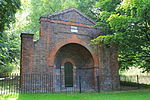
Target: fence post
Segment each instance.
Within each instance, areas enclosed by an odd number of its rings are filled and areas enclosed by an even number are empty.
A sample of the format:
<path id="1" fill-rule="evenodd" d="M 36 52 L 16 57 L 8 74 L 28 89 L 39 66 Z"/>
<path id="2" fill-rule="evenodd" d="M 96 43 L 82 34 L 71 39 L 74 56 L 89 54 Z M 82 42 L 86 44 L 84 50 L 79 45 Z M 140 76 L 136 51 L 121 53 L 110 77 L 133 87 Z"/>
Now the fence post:
<path id="1" fill-rule="evenodd" d="M 120 83 L 119 89 L 121 92 L 121 75 L 119 75 L 119 85 Z"/>
<path id="2" fill-rule="evenodd" d="M 100 91 L 100 85 L 99 80 L 99 76 L 97 76 L 97 84 L 98 94 Z"/>
<path id="3" fill-rule="evenodd" d="M 138 89 L 140 88 L 139 85 L 139 76 L 137 74 L 137 83 L 138 87 L 137 85 Z"/>
<path id="4" fill-rule="evenodd" d="M 81 85 L 81 76 L 79 76 L 79 92 L 82 93 L 82 89 L 81 91 L 82 88 Z"/>

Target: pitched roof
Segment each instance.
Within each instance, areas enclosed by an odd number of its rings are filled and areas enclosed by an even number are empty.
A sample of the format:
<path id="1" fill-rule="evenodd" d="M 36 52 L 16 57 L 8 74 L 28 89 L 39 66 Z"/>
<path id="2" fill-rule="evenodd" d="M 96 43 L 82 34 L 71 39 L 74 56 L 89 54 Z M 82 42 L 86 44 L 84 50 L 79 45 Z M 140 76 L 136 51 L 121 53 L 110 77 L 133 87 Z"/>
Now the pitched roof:
<path id="1" fill-rule="evenodd" d="M 90 18 L 85 15 L 75 8 L 69 8 L 67 9 L 53 13 L 53 14 L 44 15 L 39 18 L 44 18 L 42 17 L 47 18 L 49 18 L 50 19 L 56 16 L 66 13 L 73 11 L 74 11 L 88 20 L 94 24 L 97 23 Z"/>

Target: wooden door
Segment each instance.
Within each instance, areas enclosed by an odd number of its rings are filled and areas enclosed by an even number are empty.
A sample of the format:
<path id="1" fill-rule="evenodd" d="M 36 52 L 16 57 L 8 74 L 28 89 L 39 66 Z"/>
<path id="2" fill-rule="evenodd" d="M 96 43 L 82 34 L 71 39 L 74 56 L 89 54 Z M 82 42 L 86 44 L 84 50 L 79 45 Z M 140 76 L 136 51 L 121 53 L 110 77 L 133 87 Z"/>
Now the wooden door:
<path id="1" fill-rule="evenodd" d="M 66 62 L 64 65 L 64 69 L 65 73 L 64 71 L 65 75 L 65 87 L 73 87 L 73 66 L 70 62 Z"/>

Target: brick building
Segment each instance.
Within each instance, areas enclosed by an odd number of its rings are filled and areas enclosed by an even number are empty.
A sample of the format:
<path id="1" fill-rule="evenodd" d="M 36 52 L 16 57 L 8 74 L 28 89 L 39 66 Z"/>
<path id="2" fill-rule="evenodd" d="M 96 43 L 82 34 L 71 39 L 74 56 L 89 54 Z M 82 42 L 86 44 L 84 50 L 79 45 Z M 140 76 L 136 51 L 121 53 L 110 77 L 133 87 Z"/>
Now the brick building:
<path id="1" fill-rule="evenodd" d="M 101 34 L 100 29 L 92 27 L 96 23 L 74 8 L 71 8 L 66 10 L 55 13 L 51 15 L 40 16 L 40 37 L 38 41 L 33 41 L 33 34 L 25 33 L 21 33 L 21 76 L 28 74 L 41 74 L 45 75 L 46 74 L 54 76 L 59 76 L 59 78 L 45 78 L 48 80 L 53 80 L 53 83 L 39 82 L 38 76 L 34 79 L 32 79 L 32 82 L 36 83 L 39 87 L 47 86 L 53 88 L 53 90 L 57 90 L 64 89 L 72 87 L 74 88 L 78 88 L 78 76 L 87 76 L 88 78 L 81 80 L 83 81 L 83 85 L 89 88 L 96 88 L 96 76 L 99 76 L 100 84 L 100 88 L 103 90 L 108 90 L 115 89 L 119 88 L 118 61 L 117 63 L 117 49 L 113 45 L 108 47 L 104 45 L 99 46 L 95 46 L 90 44 L 90 40 Z M 23 87 L 32 88 L 31 78 L 27 77 L 22 77 L 21 82 Z"/>

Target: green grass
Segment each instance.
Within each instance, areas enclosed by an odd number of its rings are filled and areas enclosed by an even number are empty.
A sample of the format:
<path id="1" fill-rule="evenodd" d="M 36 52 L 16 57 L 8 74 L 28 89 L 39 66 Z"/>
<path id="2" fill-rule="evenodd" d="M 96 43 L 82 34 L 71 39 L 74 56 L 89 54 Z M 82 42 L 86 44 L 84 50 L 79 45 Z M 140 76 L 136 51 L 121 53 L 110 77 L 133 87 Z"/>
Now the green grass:
<path id="1" fill-rule="evenodd" d="M 75 93 L 69 93 L 63 94 L 65 93 L 51 94 L 23 94 L 7 95 L 0 95 L 0 100 L 150 100 L 150 90 L 142 90 L 138 91 L 134 91 L 122 92 L 117 92 L 101 93 L 81 93 L 83 94 Z"/>

